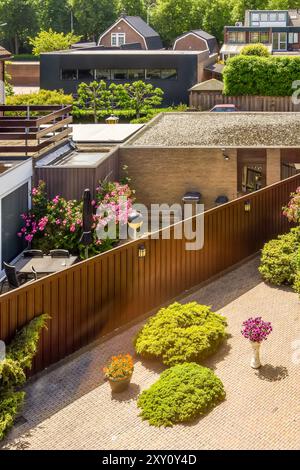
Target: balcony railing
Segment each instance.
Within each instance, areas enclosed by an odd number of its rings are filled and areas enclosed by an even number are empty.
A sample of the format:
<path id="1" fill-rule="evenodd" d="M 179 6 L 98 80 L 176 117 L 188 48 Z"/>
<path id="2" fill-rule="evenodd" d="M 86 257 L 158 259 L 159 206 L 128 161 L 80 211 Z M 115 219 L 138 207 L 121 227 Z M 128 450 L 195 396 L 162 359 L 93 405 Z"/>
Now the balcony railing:
<path id="1" fill-rule="evenodd" d="M 12 106 L 0 105 L 0 154 L 11 155 L 13 154 L 29 156 L 40 152 L 50 145 L 58 143 L 69 136 L 72 131 L 72 127 L 70 127 L 72 120 L 71 111 L 73 106 L 59 105 L 33 106 Z"/>

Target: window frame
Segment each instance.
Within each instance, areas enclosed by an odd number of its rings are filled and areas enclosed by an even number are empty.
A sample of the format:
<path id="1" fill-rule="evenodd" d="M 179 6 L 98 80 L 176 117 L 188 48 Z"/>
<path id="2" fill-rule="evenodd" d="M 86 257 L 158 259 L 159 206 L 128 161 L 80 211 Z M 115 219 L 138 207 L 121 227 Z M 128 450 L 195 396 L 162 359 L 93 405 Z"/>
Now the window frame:
<path id="1" fill-rule="evenodd" d="M 111 46 L 114 47 L 120 47 L 120 46 L 125 44 L 126 42 L 126 33 L 122 32 L 113 32 L 115 33 L 111 33 Z M 120 38 L 123 38 L 124 42 L 120 42 Z M 115 39 L 115 44 L 112 42 L 114 42 L 113 39 Z"/>

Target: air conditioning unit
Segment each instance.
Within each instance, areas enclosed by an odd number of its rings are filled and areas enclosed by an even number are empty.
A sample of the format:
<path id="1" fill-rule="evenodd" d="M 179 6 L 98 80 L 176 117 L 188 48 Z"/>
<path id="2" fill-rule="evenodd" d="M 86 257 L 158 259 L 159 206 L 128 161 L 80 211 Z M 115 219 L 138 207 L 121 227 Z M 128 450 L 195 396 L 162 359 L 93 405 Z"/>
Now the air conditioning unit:
<path id="1" fill-rule="evenodd" d="M 236 21 L 235 26 L 240 27 L 244 26 L 243 25 L 243 22 L 237 22 Z"/>

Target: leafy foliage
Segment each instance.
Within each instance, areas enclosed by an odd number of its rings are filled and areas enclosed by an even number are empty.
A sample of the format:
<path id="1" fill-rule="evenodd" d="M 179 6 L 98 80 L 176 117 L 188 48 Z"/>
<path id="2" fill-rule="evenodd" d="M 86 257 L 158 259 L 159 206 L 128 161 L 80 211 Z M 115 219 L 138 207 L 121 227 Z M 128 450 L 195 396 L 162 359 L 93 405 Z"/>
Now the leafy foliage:
<path id="1" fill-rule="evenodd" d="M 115 93 L 117 106 L 124 109 L 133 109 L 135 112 L 137 120 L 140 117 L 142 109 L 147 112 L 153 108 L 161 105 L 164 93 L 162 89 L 153 86 L 152 84 L 141 81 L 136 81 L 131 83 L 127 83 L 123 85 L 115 85 L 114 83 L 110 85 L 110 89 Z"/>
<path id="2" fill-rule="evenodd" d="M 22 407 L 24 401 L 25 393 L 23 392 L 15 392 L 11 390 L 8 390 L 4 392 L 0 390 L 0 442 L 4 438 L 9 429 L 12 427 L 15 417 Z"/>
<path id="3" fill-rule="evenodd" d="M 259 270 L 265 280 L 276 285 L 286 284 L 290 285 L 294 283 L 297 266 L 297 253 L 300 243 L 300 228 L 293 228 L 288 234 L 280 235 L 276 238 L 266 243 L 262 249 L 261 262 Z"/>
<path id="4" fill-rule="evenodd" d="M 149 389 L 142 392 L 138 400 L 138 405 L 141 410 L 140 416 L 150 424 L 156 426 L 171 426 L 177 423 L 192 421 L 209 410 L 225 398 L 225 393 L 223 385 L 220 379 L 209 369 L 201 366 L 195 363 L 184 363 L 170 368 L 163 372 L 158 380 Z"/>
<path id="5" fill-rule="evenodd" d="M 249 44 L 243 47 L 241 51 L 240 52 L 241 55 L 252 56 L 270 57 L 270 54 L 267 47 L 264 45 L 259 43 L 257 44 Z"/>
<path id="6" fill-rule="evenodd" d="M 134 341 L 137 354 L 147 357 L 161 358 L 165 365 L 173 365 L 189 361 L 194 361 L 198 362 L 215 352 L 226 337 L 226 319 L 220 315 L 213 312 L 210 307 L 193 302 L 185 304 L 175 303 L 166 308 L 162 308 L 157 314 L 150 318 L 138 334 Z"/>
<path id="7" fill-rule="evenodd" d="M 97 123 L 98 121 L 98 112 L 101 110 L 107 112 L 111 107 L 111 94 L 109 90 L 105 81 L 101 80 L 100 82 L 94 81 L 90 83 L 81 83 L 77 90 L 78 99 L 75 105 L 87 110 L 91 110 L 94 118 L 94 122 Z"/>
<path id="8" fill-rule="evenodd" d="M 47 320 L 50 318 L 46 313 L 33 319 L 18 332 L 8 347 L 6 353 L 6 358 L 0 362 L 0 441 L 4 437 L 6 433 L 12 425 L 15 417 L 19 411 L 23 403 L 25 392 L 14 391 L 24 384 L 26 380 L 25 371 L 31 368 L 34 355 L 36 354 L 41 330 L 46 327 Z"/>
<path id="9" fill-rule="evenodd" d="M 300 79 L 300 57 L 296 56 L 277 56 L 263 57 L 239 55 L 228 60 L 223 72 L 224 82 L 224 94 L 234 96 L 242 95 L 289 96 L 293 94 L 294 90 L 292 84 L 295 80 Z"/>
<path id="10" fill-rule="evenodd" d="M 70 32 L 70 33 L 65 34 L 62 32 L 54 32 L 51 28 L 47 31 L 40 31 L 36 37 L 30 39 L 29 41 L 33 48 L 33 54 L 37 56 L 44 52 L 56 51 L 69 49 L 72 44 L 76 43 L 80 40 L 81 36 L 78 36 Z"/>
<path id="11" fill-rule="evenodd" d="M 37 92 L 25 94 L 20 94 L 12 96 L 8 96 L 6 100 L 6 105 L 59 105 L 66 104 L 64 105 L 72 104 L 73 100 L 72 95 L 66 95 L 61 89 L 60 91 L 54 90 L 53 91 L 41 89 Z"/>

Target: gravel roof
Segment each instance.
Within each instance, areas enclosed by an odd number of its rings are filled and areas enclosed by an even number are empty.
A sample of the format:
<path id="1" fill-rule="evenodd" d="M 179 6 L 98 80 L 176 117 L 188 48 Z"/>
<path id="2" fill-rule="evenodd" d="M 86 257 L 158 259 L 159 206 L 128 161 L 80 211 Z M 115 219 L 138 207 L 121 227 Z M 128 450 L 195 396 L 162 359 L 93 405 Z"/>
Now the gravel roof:
<path id="1" fill-rule="evenodd" d="M 144 128 L 145 129 L 129 142 L 130 145 L 145 146 L 157 146 L 162 147 L 173 146 L 191 147 L 189 146 L 233 147 L 300 147 L 300 113 L 244 113 L 240 112 L 234 113 L 190 113 L 169 113 L 164 114 Z"/>

